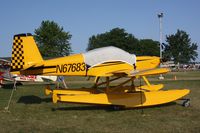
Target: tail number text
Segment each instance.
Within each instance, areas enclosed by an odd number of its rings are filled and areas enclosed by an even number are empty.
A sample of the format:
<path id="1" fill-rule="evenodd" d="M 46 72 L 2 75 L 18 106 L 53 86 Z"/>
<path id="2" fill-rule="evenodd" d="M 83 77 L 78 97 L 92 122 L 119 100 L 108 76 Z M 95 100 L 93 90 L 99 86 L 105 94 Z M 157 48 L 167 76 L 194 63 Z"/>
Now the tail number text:
<path id="1" fill-rule="evenodd" d="M 86 66 L 85 63 L 73 63 L 71 64 L 65 64 L 57 65 L 56 68 L 56 73 L 58 73 L 59 71 L 59 73 L 74 72 L 85 71 L 86 70 Z"/>

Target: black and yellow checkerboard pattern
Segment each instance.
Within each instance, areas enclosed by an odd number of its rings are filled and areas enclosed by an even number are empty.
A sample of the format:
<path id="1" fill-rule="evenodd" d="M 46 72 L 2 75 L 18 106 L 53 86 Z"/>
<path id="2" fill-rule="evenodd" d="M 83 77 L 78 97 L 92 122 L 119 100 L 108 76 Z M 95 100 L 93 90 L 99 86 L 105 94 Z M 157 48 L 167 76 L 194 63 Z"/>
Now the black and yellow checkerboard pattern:
<path id="1" fill-rule="evenodd" d="M 13 41 L 12 54 L 11 69 L 11 71 L 18 71 L 22 69 L 23 69 L 24 63 L 24 52 L 23 45 L 23 41 L 20 36 L 15 36 Z"/>

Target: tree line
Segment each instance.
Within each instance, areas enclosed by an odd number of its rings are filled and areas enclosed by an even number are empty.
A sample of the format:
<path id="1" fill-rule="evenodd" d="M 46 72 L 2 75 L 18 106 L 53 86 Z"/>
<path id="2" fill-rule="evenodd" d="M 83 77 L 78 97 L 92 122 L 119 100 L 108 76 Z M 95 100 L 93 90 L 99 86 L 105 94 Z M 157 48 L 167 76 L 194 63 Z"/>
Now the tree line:
<path id="1" fill-rule="evenodd" d="M 127 33 L 125 29 L 121 28 L 114 28 L 102 34 L 93 35 L 89 38 L 88 43 L 87 51 L 97 48 L 109 46 L 114 46 L 122 49 L 132 54 L 136 54 L 138 56 L 146 55 L 151 56 L 160 56 L 160 46 L 159 42 L 151 39 L 140 39 L 136 38 L 133 34 Z M 63 27 L 59 26 L 56 22 L 47 20 L 48 21 L 42 21 L 41 26 L 35 29 L 35 33 L 34 37 L 42 54 L 42 56 L 50 58 L 53 57 L 65 56 L 71 54 L 72 52 L 70 41 L 72 35 L 68 32 L 64 31 Z M 197 43 L 193 43 L 188 33 L 182 30 L 178 29 L 176 33 L 166 36 L 166 44 L 162 44 L 163 54 L 163 60 L 173 60 L 177 63 L 187 63 L 191 61 L 195 61 L 198 55 L 197 50 Z"/>

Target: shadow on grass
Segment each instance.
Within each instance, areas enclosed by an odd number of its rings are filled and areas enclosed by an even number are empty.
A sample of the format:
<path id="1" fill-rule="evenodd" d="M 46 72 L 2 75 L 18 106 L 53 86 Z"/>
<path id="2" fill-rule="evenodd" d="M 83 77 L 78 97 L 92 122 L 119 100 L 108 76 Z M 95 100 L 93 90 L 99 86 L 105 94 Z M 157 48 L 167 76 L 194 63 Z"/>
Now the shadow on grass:
<path id="1" fill-rule="evenodd" d="M 80 104 L 80 106 L 66 107 L 52 108 L 52 111 L 74 111 L 89 110 L 104 110 L 109 112 L 118 111 L 133 110 L 142 110 L 152 108 L 152 109 L 155 108 L 155 109 L 157 108 L 161 108 L 170 106 L 177 105 L 177 103 L 175 102 L 170 102 L 172 103 L 168 103 L 160 105 L 154 106 L 144 107 L 130 108 L 126 108 L 122 106 L 109 105 L 105 106 L 107 105 L 104 106 L 100 105 L 85 105 L 81 106 Z"/>
<path id="2" fill-rule="evenodd" d="M 4 83 L 2 89 L 13 89 L 14 85 L 14 83 L 6 83 L 5 85 Z M 16 87 L 21 86 L 23 84 L 19 83 L 16 83 Z"/>
<path id="3" fill-rule="evenodd" d="M 172 102 L 163 104 L 152 106 L 142 107 L 138 107 L 140 108 L 144 108 L 142 109 L 149 108 L 159 108 L 171 106 L 176 105 L 178 104 L 174 101 Z"/>
<path id="4" fill-rule="evenodd" d="M 113 111 L 123 111 L 123 109 L 121 109 L 115 110 L 112 106 L 108 106 L 96 105 L 92 105 L 84 106 L 86 105 L 83 106 L 79 105 L 81 106 L 66 107 L 52 108 L 52 111 L 77 111 L 92 110 L 98 110 Z"/>
<path id="5" fill-rule="evenodd" d="M 90 110 L 104 110 L 109 112 L 116 111 L 133 110 L 144 110 L 144 111 L 149 108 L 154 109 L 158 108 L 162 108 L 175 105 L 178 105 L 178 102 L 177 104 L 174 100 L 174 102 L 172 102 L 160 105 L 146 107 L 130 108 L 126 108 L 122 106 L 112 105 L 87 105 L 73 106 L 64 107 L 52 108 L 52 111 L 73 111 Z M 17 103 L 32 104 L 40 104 L 44 102 L 48 103 L 51 102 L 52 102 L 52 98 L 41 98 L 37 96 L 31 95 L 27 95 L 29 96 L 24 96 L 20 97 L 18 101 L 17 102 Z"/>
<path id="6" fill-rule="evenodd" d="M 47 102 L 45 103 L 52 102 L 52 99 L 50 98 L 43 98 L 43 99 L 39 97 L 32 95 L 28 95 L 30 96 L 24 96 L 20 97 L 18 101 L 17 102 L 17 103 L 32 104 L 41 104 L 43 102 Z"/>

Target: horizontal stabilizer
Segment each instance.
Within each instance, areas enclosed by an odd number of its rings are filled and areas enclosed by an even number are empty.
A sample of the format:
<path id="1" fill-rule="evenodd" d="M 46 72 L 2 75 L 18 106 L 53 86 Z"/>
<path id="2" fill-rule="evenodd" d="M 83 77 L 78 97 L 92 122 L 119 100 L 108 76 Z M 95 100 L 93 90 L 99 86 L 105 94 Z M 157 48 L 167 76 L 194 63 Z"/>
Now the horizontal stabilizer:
<path id="1" fill-rule="evenodd" d="M 26 70 L 32 67 L 38 66 L 36 67 L 44 65 L 42 63 L 28 62 L 25 66 L 24 64 L 24 68 L 21 70 Z"/>

